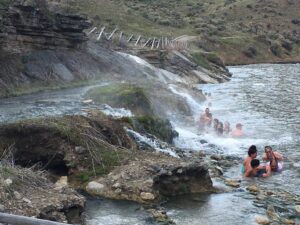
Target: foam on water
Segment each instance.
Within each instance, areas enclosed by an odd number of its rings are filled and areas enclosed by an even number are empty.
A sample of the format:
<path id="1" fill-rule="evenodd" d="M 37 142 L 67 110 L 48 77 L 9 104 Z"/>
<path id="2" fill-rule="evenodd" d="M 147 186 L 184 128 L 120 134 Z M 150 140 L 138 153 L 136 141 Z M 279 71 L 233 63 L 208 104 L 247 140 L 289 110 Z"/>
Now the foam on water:
<path id="1" fill-rule="evenodd" d="M 165 145 L 163 146 L 167 146 L 167 144 L 162 142 L 157 140 L 156 138 L 150 138 L 143 135 L 137 132 L 132 130 L 125 127 L 124 129 L 135 138 L 137 142 L 148 145 L 157 151 L 160 152 L 167 154 L 174 157 L 178 158 L 178 156 L 173 150 L 168 147 L 165 147 L 161 146 L 162 143 Z"/>
<path id="2" fill-rule="evenodd" d="M 105 104 L 100 107 L 100 112 L 101 110 L 104 114 L 109 115 L 116 118 L 128 117 L 132 117 L 133 116 L 132 112 L 128 109 L 122 108 L 114 108 L 106 104 Z"/>

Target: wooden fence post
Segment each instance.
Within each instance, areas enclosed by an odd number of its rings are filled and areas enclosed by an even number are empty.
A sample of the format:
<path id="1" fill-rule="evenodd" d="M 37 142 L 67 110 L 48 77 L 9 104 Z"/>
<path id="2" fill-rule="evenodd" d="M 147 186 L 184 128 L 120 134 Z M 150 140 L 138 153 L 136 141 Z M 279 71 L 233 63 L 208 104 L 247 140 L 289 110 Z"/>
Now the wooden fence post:
<path id="1" fill-rule="evenodd" d="M 87 33 L 87 35 L 89 35 L 94 32 L 97 28 L 98 27 L 94 27 L 92 30 Z"/>
<path id="2" fill-rule="evenodd" d="M 105 29 L 105 27 L 102 27 L 98 37 L 97 36 L 97 40 L 100 40 L 103 33 Z"/>
<path id="3" fill-rule="evenodd" d="M 107 39 L 108 40 L 110 40 L 118 29 L 116 27 L 112 32 Z"/>
<path id="4" fill-rule="evenodd" d="M 135 44 L 135 46 L 137 46 L 140 40 L 141 36 L 142 35 L 139 35 L 137 40 Z"/>

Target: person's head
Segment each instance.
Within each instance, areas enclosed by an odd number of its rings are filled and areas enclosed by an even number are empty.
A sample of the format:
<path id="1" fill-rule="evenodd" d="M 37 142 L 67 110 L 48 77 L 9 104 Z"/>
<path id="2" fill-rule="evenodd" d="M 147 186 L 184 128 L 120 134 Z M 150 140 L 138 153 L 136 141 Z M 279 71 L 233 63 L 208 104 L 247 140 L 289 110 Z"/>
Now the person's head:
<path id="1" fill-rule="evenodd" d="M 207 114 L 210 112 L 209 108 L 206 108 L 205 111 L 206 115 Z"/>
<path id="2" fill-rule="evenodd" d="M 248 150 L 248 156 L 254 159 L 257 155 L 257 149 L 255 145 L 251 145 Z"/>
<path id="3" fill-rule="evenodd" d="M 223 128 L 223 123 L 221 122 L 218 123 L 218 128 Z"/>
<path id="4" fill-rule="evenodd" d="M 242 130 L 242 126 L 244 126 L 240 123 L 237 123 L 236 125 L 236 129 L 241 130 Z"/>
<path id="5" fill-rule="evenodd" d="M 257 159 L 252 159 L 250 164 L 251 164 L 252 169 L 254 170 L 258 170 L 259 164 L 260 166 L 260 161 Z"/>
<path id="6" fill-rule="evenodd" d="M 227 121 L 224 122 L 224 127 L 230 128 L 228 127 L 230 127 L 230 123 Z"/>
<path id="7" fill-rule="evenodd" d="M 272 154 L 272 148 L 269 146 L 265 146 L 265 148 L 264 149 L 267 156 L 271 156 Z"/>

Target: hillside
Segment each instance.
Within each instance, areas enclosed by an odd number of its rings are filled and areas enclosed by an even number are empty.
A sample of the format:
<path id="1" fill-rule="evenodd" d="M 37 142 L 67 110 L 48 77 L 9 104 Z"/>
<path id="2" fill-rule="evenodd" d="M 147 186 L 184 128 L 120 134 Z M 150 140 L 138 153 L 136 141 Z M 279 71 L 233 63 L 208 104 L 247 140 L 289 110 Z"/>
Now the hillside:
<path id="1" fill-rule="evenodd" d="M 151 36 L 170 36 L 175 37 L 183 35 L 193 36 L 189 39 L 192 43 L 192 51 L 196 51 L 215 52 L 222 57 L 226 64 L 239 64 L 265 62 L 289 62 L 300 61 L 300 1 L 296 0 L 206 0 L 199 1 L 195 0 L 167 0 L 163 1 L 159 0 L 88 0 L 84 1 L 76 0 L 50 0 L 53 10 L 63 9 L 68 12 L 78 12 L 86 14 L 93 22 L 95 26 L 105 25 L 111 28 L 117 27 L 127 32 L 131 32 L 137 35 L 141 34 Z"/>

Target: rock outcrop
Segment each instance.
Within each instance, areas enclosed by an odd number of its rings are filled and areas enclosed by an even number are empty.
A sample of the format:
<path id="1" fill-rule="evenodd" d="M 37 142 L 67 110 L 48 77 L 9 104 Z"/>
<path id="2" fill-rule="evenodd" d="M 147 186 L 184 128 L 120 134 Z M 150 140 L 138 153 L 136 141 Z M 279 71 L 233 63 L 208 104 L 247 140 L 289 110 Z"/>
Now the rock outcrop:
<path id="1" fill-rule="evenodd" d="M 35 49 L 53 49 L 65 47 L 66 48 L 71 48 L 78 47 L 88 39 L 82 31 L 90 26 L 90 24 L 86 18 L 78 15 L 66 15 L 50 12 L 46 9 L 42 10 L 29 5 L 14 5 L 9 7 L 3 15 L 0 24 L 0 48 L 9 52 L 13 52 L 17 53 Z"/>
<path id="2" fill-rule="evenodd" d="M 117 199 L 122 199 L 135 201 L 143 203 L 151 203 L 158 202 L 168 196 L 173 196 L 191 193 L 211 192 L 214 191 L 208 171 L 207 165 L 201 161 L 193 161 L 193 162 L 166 156 L 162 154 L 158 154 L 158 155 L 142 152 L 126 165 L 118 167 L 106 176 L 93 181 L 87 185 L 86 190 L 93 195 Z"/>
<path id="3" fill-rule="evenodd" d="M 218 83 L 225 82 L 229 80 L 231 76 L 224 64 L 222 65 L 212 64 L 215 66 L 210 68 L 212 70 L 208 70 L 198 65 L 191 57 L 188 52 L 180 52 L 176 50 L 147 50 L 143 49 L 137 50 L 129 50 L 130 53 L 137 55 L 142 58 L 148 61 L 148 62 L 156 67 L 166 70 L 173 73 L 178 74 L 185 78 L 190 84 L 201 83 Z"/>

